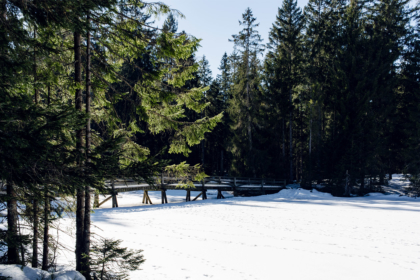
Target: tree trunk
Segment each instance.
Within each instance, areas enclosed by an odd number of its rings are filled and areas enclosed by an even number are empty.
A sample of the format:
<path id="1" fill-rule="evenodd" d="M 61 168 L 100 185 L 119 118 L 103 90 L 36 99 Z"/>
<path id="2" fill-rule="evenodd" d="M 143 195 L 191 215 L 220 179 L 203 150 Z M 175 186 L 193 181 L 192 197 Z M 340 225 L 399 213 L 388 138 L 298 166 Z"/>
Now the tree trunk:
<path id="1" fill-rule="evenodd" d="M 32 262 L 32 266 L 33 268 L 37 268 L 38 266 L 38 237 L 39 233 L 38 232 L 39 224 L 38 211 L 39 213 L 38 206 L 38 201 L 39 200 L 35 199 L 33 201 L 33 243 Z"/>
<path id="2" fill-rule="evenodd" d="M 282 148 L 282 170 L 283 168 L 282 173 L 284 176 L 285 179 L 286 177 L 286 164 L 285 166 L 286 161 L 285 146 L 285 122 L 283 117 L 282 124 L 283 139 Z"/>
<path id="3" fill-rule="evenodd" d="M 379 177 L 379 181 L 380 185 L 385 185 L 385 175 L 383 169 L 381 168 Z"/>
<path id="4" fill-rule="evenodd" d="M 225 175 L 224 174 L 223 161 L 223 150 L 221 150 L 221 167 L 220 168 L 221 172 L 221 176 Z"/>
<path id="5" fill-rule="evenodd" d="M 251 117 L 249 114 L 248 119 L 248 124 L 247 129 L 249 141 L 249 159 L 251 167 L 253 174 L 254 177 L 256 177 L 256 172 L 254 163 L 253 150 L 252 132 L 251 123 Z"/>
<path id="6" fill-rule="evenodd" d="M 346 171 L 345 189 L 343 196 L 348 197 L 350 197 L 351 189 L 350 174 L 349 176 L 348 171 Z"/>
<path id="7" fill-rule="evenodd" d="M 49 251 L 49 246 L 48 248 L 49 240 L 49 222 L 50 206 L 50 202 L 48 192 L 48 187 L 45 187 L 44 192 L 44 219 L 43 240 L 43 253 L 42 266 L 42 270 L 43 270 L 47 271 L 49 267 L 48 257 Z"/>
<path id="8" fill-rule="evenodd" d="M 205 140 L 203 139 L 200 144 L 202 145 L 200 145 L 201 147 L 201 163 L 204 170 L 205 158 L 205 146 L 204 144 Z"/>
<path id="9" fill-rule="evenodd" d="M 44 191 L 44 218 L 43 239 L 43 251 L 42 266 L 42 270 L 47 271 L 49 268 L 49 258 L 48 260 L 49 249 L 48 244 L 49 246 L 49 223 L 50 205 L 50 201 L 48 193 L 48 188 L 49 187 L 45 186 Z M 49 84 L 48 86 L 47 99 L 47 104 L 49 108 L 51 101 L 51 88 Z"/>
<path id="10" fill-rule="evenodd" d="M 39 100 L 39 91 L 37 87 L 37 71 L 36 54 L 36 49 L 34 46 L 34 63 L 33 67 L 34 79 L 35 97 L 35 104 L 38 104 Z M 34 38 L 36 41 L 36 28 L 34 25 Z"/>
<path id="11" fill-rule="evenodd" d="M 49 84 L 48 86 L 48 90 L 47 95 L 48 93 L 47 98 L 47 103 L 48 107 L 50 106 L 51 102 L 51 88 Z"/>
<path id="12" fill-rule="evenodd" d="M 33 240 L 32 263 L 32 267 L 37 269 L 38 265 L 38 229 L 39 225 L 38 210 L 38 201 L 35 197 L 33 200 Z M 36 53 L 36 49 L 34 46 L 34 63 L 33 67 L 34 77 L 34 81 L 35 93 L 34 91 L 35 99 L 35 104 L 39 104 L 39 93 L 37 87 L 37 70 Z M 36 39 L 36 28 L 34 25 L 34 39 Z M 33 195 L 36 196 L 36 193 Z"/>
<path id="13" fill-rule="evenodd" d="M 19 246 L 18 237 L 18 228 L 17 223 L 18 219 L 17 202 L 17 196 L 14 187 L 11 183 L 7 183 L 7 198 L 8 196 L 7 205 L 7 216 L 8 228 L 7 233 L 8 255 L 8 264 L 19 264 L 19 255 L 18 250 Z"/>
<path id="14" fill-rule="evenodd" d="M 365 173 L 363 172 L 361 172 L 361 177 L 360 175 L 361 179 L 360 177 L 361 182 L 360 186 L 359 195 L 363 196 L 365 193 Z"/>
<path id="15" fill-rule="evenodd" d="M 310 128 L 309 145 L 309 179 L 308 177 L 310 186 L 312 188 L 312 155 L 312 115 L 311 113 Z M 312 109 L 311 110 L 312 112 Z"/>
<path id="16" fill-rule="evenodd" d="M 85 190 L 85 199 L 84 222 L 83 246 L 82 250 L 83 258 L 84 258 L 82 270 L 86 280 L 91 280 L 90 271 L 90 258 L 90 239 L 91 231 L 90 233 L 91 219 L 90 215 L 91 213 L 91 202 L 90 187 L 86 185 Z M 91 57 L 90 48 L 91 44 L 90 39 L 90 32 L 88 29 L 87 38 L 87 52 L 86 65 L 86 112 L 89 116 L 91 109 Z M 87 121 L 86 130 L 86 162 L 89 163 L 91 158 L 89 158 L 91 143 L 91 121 L 90 116 Z M 89 13 L 87 19 L 89 24 Z"/>
<path id="17" fill-rule="evenodd" d="M 290 108 L 289 125 L 289 141 L 290 141 L 289 145 L 290 151 L 289 150 L 290 169 L 290 180 L 293 181 L 293 141 L 292 137 L 293 127 L 292 129 L 293 123 L 293 116 L 292 97 L 292 90 L 290 89 L 289 99 L 290 103 Z"/>
<path id="18" fill-rule="evenodd" d="M 75 251 L 76 257 L 76 270 L 80 271 L 82 267 L 82 254 L 84 226 L 84 206 L 85 208 L 84 198 L 85 194 L 83 190 L 79 185 L 77 189 L 76 224 L 76 247 Z M 80 33 L 76 32 L 74 34 L 75 67 L 75 80 L 76 84 L 81 84 L 81 53 L 80 44 L 81 38 Z M 82 111 L 82 93 L 81 89 L 76 89 L 75 104 L 76 110 Z M 77 130 L 76 133 L 77 140 L 76 149 L 80 151 L 82 150 L 82 140 L 83 142 L 82 130 Z M 82 160 L 80 157 L 78 164 L 81 166 L 82 164 Z"/>
<path id="19" fill-rule="evenodd" d="M 247 79 L 246 84 L 246 104 L 248 111 L 248 117 L 247 130 L 249 145 L 249 156 L 248 156 L 250 164 L 251 169 L 254 177 L 256 177 L 256 172 L 254 160 L 253 149 L 252 128 L 252 120 L 251 116 L 249 112 L 251 111 L 251 104 L 252 100 L 251 96 L 250 87 L 249 75 L 250 69 L 249 57 L 250 57 L 249 45 L 247 45 L 246 48 L 246 75 Z"/>

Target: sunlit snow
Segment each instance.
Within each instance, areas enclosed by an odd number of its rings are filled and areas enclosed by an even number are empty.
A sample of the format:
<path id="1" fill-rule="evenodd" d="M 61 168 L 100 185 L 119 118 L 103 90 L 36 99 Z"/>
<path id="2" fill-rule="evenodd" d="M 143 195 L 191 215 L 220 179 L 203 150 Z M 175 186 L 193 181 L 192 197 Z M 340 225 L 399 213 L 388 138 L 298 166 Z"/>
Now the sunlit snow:
<path id="1" fill-rule="evenodd" d="M 93 214 L 94 232 L 104 237 L 124 240 L 123 246 L 135 249 L 143 249 L 146 260 L 141 270 L 130 273 L 131 279 L 157 280 L 168 279 L 236 279 L 240 280 L 253 279 L 269 280 L 274 279 L 318 279 L 322 280 L 367 279 L 420 279 L 420 200 L 403 196 L 375 194 L 365 197 L 339 198 L 323 193 L 298 189 L 286 189 L 277 194 L 254 197 L 234 197 L 226 195 L 227 199 L 215 200 L 216 192 L 204 201 L 184 202 L 185 191 L 168 191 L 169 204 L 160 205 L 160 192 L 149 192 L 154 205 L 141 205 L 142 192 L 123 193 L 119 197 L 119 208 L 109 208 L 111 201 Z M 74 257 L 74 253 L 68 253 L 60 257 L 60 263 L 69 263 Z M 61 234 L 60 240 L 72 247 L 75 241 Z M 61 229 L 70 229 L 74 221 L 66 219 Z"/>

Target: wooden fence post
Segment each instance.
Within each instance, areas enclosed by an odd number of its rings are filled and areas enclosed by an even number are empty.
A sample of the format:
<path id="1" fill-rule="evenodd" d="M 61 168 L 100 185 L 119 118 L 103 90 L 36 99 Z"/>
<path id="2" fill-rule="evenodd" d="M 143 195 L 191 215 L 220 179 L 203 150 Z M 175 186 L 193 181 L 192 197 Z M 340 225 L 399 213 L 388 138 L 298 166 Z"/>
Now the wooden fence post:
<path id="1" fill-rule="evenodd" d="M 186 202 L 191 201 L 191 193 L 190 189 L 187 189 L 186 200 Z"/>
<path id="2" fill-rule="evenodd" d="M 202 200 L 208 199 L 207 198 L 205 187 L 205 181 L 203 178 L 202 183 Z"/>
<path id="3" fill-rule="evenodd" d="M 237 184 L 236 186 L 236 177 L 234 177 L 234 181 L 232 182 L 234 182 L 233 191 L 234 197 L 238 196 L 236 188 Z"/>
<path id="4" fill-rule="evenodd" d="M 161 192 L 161 198 L 162 204 L 168 203 L 166 193 L 166 189 L 162 189 Z"/>
<path id="5" fill-rule="evenodd" d="M 221 190 L 219 188 L 218 190 L 217 199 L 224 199 L 225 197 L 223 195 Z"/>
<path id="6" fill-rule="evenodd" d="M 264 185 L 264 181 L 262 178 L 261 183 L 261 194 L 264 195 L 265 194 L 265 190 L 263 189 Z"/>
<path id="7" fill-rule="evenodd" d="M 115 183 L 113 178 L 111 182 L 112 190 L 112 208 L 114 208 L 118 207 L 117 196 L 117 194 L 115 190 Z"/>

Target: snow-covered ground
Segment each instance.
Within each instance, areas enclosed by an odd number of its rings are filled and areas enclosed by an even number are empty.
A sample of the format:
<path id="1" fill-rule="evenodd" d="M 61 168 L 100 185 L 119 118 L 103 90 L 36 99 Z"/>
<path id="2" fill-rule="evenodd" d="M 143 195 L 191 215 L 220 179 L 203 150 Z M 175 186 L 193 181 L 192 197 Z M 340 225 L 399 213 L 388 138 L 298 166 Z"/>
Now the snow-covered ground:
<path id="1" fill-rule="evenodd" d="M 407 191 L 406 188 L 410 187 L 409 186 L 409 181 L 405 179 L 403 174 L 393 174 L 392 178 L 394 179 L 390 180 L 388 186 L 382 186 L 383 190 L 388 194 L 392 194 L 405 195 Z"/>
<path id="2" fill-rule="evenodd" d="M 324 280 L 367 279 L 400 279 L 409 280 L 420 279 L 420 200 L 396 195 L 371 194 L 367 197 L 339 198 L 323 193 L 298 189 L 286 189 L 277 194 L 254 197 L 233 197 L 225 194 L 226 199 L 216 200 L 216 192 L 209 191 L 209 199 L 185 203 L 185 191 L 167 191 L 170 204 L 160 205 L 160 192 L 148 192 L 155 205 L 141 205 L 142 192 L 123 193 L 119 197 L 119 208 L 111 209 L 111 202 L 107 202 L 102 209 L 97 209 L 92 216 L 95 227 L 93 231 L 104 237 L 124 240 L 123 246 L 135 249 L 143 249 L 146 260 L 141 270 L 130 273 L 131 279 L 157 280 L 200 279 L 242 280 L 251 279 L 265 280 L 276 279 L 320 279 Z M 74 259 L 74 253 L 67 253 L 58 260 L 63 264 Z M 63 230 L 71 229 L 73 222 L 70 218 L 63 222 Z M 65 242 L 71 247 L 74 241 L 62 235 L 59 240 Z"/>
<path id="3" fill-rule="evenodd" d="M 0 276 L 7 277 L 11 277 L 10 280 L 86 280 L 79 272 L 75 271 L 62 271 L 54 273 L 49 273 L 40 269 L 35 269 L 30 267 L 17 265 L 4 265 L 0 264 Z"/>

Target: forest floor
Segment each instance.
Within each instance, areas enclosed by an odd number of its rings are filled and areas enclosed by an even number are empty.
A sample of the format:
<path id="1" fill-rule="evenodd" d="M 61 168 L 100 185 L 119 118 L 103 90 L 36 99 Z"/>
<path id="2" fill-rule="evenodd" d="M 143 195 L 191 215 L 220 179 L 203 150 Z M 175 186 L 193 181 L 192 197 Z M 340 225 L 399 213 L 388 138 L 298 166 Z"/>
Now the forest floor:
<path id="1" fill-rule="evenodd" d="M 101 209 L 96 209 L 92 217 L 95 232 L 98 236 L 124 240 L 122 245 L 132 249 L 142 249 L 146 260 L 141 270 L 131 272 L 130 279 L 158 280 L 199 279 L 241 280 L 254 279 L 262 280 L 279 279 L 343 280 L 402 279 L 409 280 L 420 279 L 420 200 L 396 194 L 387 195 L 373 193 L 365 197 L 342 198 L 319 192 L 293 188 L 284 190 L 277 194 L 254 197 L 233 197 L 226 194 L 226 199 L 216 200 L 216 193 L 209 192 L 209 199 L 185 203 L 185 191 L 167 191 L 169 204 L 141 205 L 142 192 L 123 193 L 119 197 L 119 208 L 110 208 L 111 202 L 106 203 Z M 74 219 L 67 218 L 62 221 L 60 229 L 67 232 L 74 232 Z M 74 258 L 74 253 L 69 252 L 60 256 L 59 263 L 69 265 Z M 402 189 L 408 182 L 399 181 L 401 177 L 395 175 L 389 186 Z M 61 233 L 59 240 L 73 249 L 74 239 Z M 149 192 L 153 203 L 160 203 L 160 192 Z"/>

